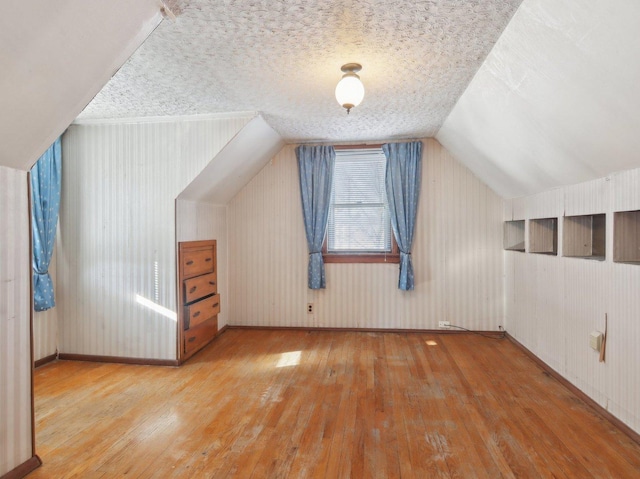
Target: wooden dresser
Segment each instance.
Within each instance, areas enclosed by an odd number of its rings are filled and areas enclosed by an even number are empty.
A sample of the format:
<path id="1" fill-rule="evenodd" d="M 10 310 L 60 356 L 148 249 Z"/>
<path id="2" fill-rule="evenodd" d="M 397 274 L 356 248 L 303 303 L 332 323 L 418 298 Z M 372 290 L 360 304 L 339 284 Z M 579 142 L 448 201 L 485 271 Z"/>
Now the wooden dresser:
<path id="1" fill-rule="evenodd" d="M 216 240 L 211 240 L 202 241 L 180 242 L 178 263 L 179 267 L 178 275 L 179 323 L 179 361 L 183 362 L 205 346 L 214 339 L 218 331 L 217 315 L 220 311 L 220 298 L 217 287 Z"/>

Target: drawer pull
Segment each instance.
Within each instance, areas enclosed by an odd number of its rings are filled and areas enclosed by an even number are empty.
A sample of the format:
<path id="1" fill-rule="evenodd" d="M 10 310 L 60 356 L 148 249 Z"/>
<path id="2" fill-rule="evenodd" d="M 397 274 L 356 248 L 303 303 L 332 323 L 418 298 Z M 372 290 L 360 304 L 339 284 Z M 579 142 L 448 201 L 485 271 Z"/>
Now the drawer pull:
<path id="1" fill-rule="evenodd" d="M 215 308 L 219 306 L 219 302 L 217 303 L 216 303 L 211 307 L 214 308 Z"/>
<path id="2" fill-rule="evenodd" d="M 197 339 L 196 338 L 194 335 L 192 338 L 191 336 L 188 340 L 188 342 L 193 342 Z"/>
<path id="3" fill-rule="evenodd" d="M 193 287 L 189 290 L 189 292 L 190 294 L 196 291 L 197 287 L 195 286 Z"/>
<path id="4" fill-rule="evenodd" d="M 186 262 L 186 265 L 191 265 L 195 262 L 192 260 L 190 260 Z"/>
<path id="5" fill-rule="evenodd" d="M 201 312 L 200 311 L 196 311 L 198 312 L 195 312 L 192 316 L 195 318 L 199 316 Z"/>
<path id="6" fill-rule="evenodd" d="M 212 260 L 212 258 L 207 258 L 206 257 L 205 262 L 211 262 Z"/>
<path id="7" fill-rule="evenodd" d="M 214 287 L 216 283 L 214 282 L 216 281 L 209 281 L 210 286 L 211 285 L 214 285 Z"/>

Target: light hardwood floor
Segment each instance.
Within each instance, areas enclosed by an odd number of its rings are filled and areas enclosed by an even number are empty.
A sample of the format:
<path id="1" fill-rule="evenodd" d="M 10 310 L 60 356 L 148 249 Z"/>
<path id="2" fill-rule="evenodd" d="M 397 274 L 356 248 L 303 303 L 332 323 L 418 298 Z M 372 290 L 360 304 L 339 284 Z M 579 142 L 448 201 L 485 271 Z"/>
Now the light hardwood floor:
<path id="1" fill-rule="evenodd" d="M 242 330 L 230 330 L 180 368 L 59 361 L 35 370 L 35 391 L 37 451 L 45 464 L 28 478 L 313 478 L 498 478 L 503 477 L 640 478 L 640 447 L 543 371 L 508 340 L 498 341 L 467 334 L 460 335 Z"/>

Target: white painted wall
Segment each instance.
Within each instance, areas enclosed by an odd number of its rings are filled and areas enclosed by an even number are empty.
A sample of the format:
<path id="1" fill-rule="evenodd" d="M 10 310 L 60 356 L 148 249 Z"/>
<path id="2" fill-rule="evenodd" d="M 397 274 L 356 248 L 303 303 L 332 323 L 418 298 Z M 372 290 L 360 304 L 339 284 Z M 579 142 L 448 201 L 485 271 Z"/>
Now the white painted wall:
<path id="1" fill-rule="evenodd" d="M 0 117 L 0 165 L 29 170 L 41 155 L 67 127 L 162 20 L 160 11 L 161 3 L 156 0 L 112 0 L 105 2 L 98 0 L 58 0 L 54 2 L 44 2 L 40 0 L 7 1 L 2 4 L 3 25 L 0 31 L 0 63 L 2 70 L 0 77 L 0 108 L 3 113 Z"/>
<path id="2" fill-rule="evenodd" d="M 600 178 L 613 172 L 640 167 L 640 136 L 636 130 L 640 120 L 640 36 L 638 30 L 640 3 L 636 0 L 615 0 L 604 2 L 593 0 L 524 0 L 509 24 L 441 128 L 436 137 L 450 152 L 500 195 L 507 198 L 533 194 L 557 187 Z"/>
<path id="3" fill-rule="evenodd" d="M 31 371 L 30 321 L 31 303 L 31 272 L 27 172 L 12 169 L 0 166 L 0 477 L 12 470 L 32 457 L 34 453 L 32 448 Z"/>
<path id="4" fill-rule="evenodd" d="M 176 258 L 175 198 L 251 118 L 223 116 L 160 120 L 80 123 L 72 125 L 63 138 L 63 177 L 57 273 L 60 352 L 67 353 L 176 360 L 176 320 L 136 302 L 137 295 L 167 309 L 168 316 L 176 312 Z"/>
<path id="5" fill-rule="evenodd" d="M 496 330 L 503 320 L 502 200 L 468 170 L 460 164 L 435 140 L 428 139 L 424 141 L 422 188 L 413 251 L 416 284 L 413 292 L 402 292 L 397 289 L 398 264 L 327 264 L 327 290 L 312 291 L 307 289 L 307 248 L 302 218 L 296 158 L 293 145 L 286 146 L 230 203 L 228 212 L 231 307 L 230 323 L 234 325 L 269 326 L 305 326 L 422 329 L 436 329 L 439 320 L 448 320 L 457 325 L 476 330 Z M 306 314 L 306 302 L 315 303 L 315 315 Z"/>
<path id="6" fill-rule="evenodd" d="M 177 242 L 216 239 L 217 272 L 218 290 L 221 300 L 221 311 L 218 317 L 218 327 L 221 328 L 228 323 L 229 313 L 228 303 L 229 299 L 228 250 L 227 206 L 214 205 L 208 203 L 183 200 L 176 200 L 176 216 Z"/>
<path id="7" fill-rule="evenodd" d="M 607 248 L 605 261 L 597 261 L 562 257 L 562 221 L 559 221 L 559 252 L 558 257 L 505 251 L 505 305 L 507 329 L 521 343 L 597 402 L 636 431 L 640 433 L 640 347 L 640 322 L 637 315 L 640 310 L 640 265 L 613 263 L 613 211 L 640 210 L 640 168 L 535 195 L 506 201 L 504 219 L 524 219 L 607 213 Z M 604 331 L 605 315 L 608 314 L 608 333 L 605 363 L 600 363 L 598 353 L 589 348 L 589 333 L 595 330 Z"/>
<path id="8" fill-rule="evenodd" d="M 268 125 L 262 117 L 258 115 L 249 122 L 238 133 L 216 156 L 215 161 L 211 161 L 202 171 L 182 192 L 179 196 L 179 200 L 198 201 L 213 204 L 226 205 L 264 166 L 284 145 L 284 141 L 279 134 Z"/>

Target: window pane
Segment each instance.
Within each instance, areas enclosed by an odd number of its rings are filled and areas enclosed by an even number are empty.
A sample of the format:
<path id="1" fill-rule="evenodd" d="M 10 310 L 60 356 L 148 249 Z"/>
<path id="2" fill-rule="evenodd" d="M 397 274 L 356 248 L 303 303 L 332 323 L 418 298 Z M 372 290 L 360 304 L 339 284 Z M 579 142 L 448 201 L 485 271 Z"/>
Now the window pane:
<path id="1" fill-rule="evenodd" d="M 334 173 L 334 202 L 339 204 L 350 203 L 386 203 L 386 195 L 384 186 L 385 168 L 385 162 L 375 158 L 373 161 L 364 161 L 360 160 L 352 161 L 336 161 Z"/>
<path id="2" fill-rule="evenodd" d="M 389 223 L 387 209 L 382 205 L 377 206 L 349 207 L 336 207 L 334 214 L 334 226 L 332 246 L 329 251 L 390 251 L 390 244 Z"/>
<path id="3" fill-rule="evenodd" d="M 336 160 L 332 190 L 332 201 L 329 212 L 328 233 L 328 252 L 391 252 L 391 237 L 390 222 L 384 182 L 386 165 L 386 159 L 382 150 L 378 149 L 336 150 Z"/>

